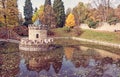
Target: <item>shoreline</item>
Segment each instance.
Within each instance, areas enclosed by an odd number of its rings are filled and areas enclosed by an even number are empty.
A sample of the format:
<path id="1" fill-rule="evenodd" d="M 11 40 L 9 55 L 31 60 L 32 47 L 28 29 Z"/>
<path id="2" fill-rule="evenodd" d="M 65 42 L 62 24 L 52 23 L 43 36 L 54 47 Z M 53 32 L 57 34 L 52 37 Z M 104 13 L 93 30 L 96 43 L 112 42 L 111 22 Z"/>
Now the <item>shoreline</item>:
<path id="1" fill-rule="evenodd" d="M 120 48 L 116 47 L 108 46 L 97 44 L 89 42 L 77 40 L 74 40 L 68 37 L 55 37 L 54 39 L 54 43 L 57 44 L 65 46 L 82 46 L 89 47 L 93 48 L 100 49 L 108 51 L 112 53 L 119 54 L 120 56 Z"/>
<path id="2" fill-rule="evenodd" d="M 119 48 L 120 50 L 120 44 L 112 43 L 101 41 L 95 40 L 91 40 L 77 37 L 52 37 L 55 39 L 69 39 L 79 41 L 85 42 L 92 43 L 99 45 L 111 47 L 115 48 Z"/>

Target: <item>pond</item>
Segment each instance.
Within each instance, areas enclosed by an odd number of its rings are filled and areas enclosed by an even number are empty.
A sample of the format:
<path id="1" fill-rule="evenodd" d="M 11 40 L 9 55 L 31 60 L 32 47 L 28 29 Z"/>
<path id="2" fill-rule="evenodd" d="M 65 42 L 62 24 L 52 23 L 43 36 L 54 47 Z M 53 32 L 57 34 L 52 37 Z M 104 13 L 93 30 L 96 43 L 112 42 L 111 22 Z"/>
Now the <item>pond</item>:
<path id="1" fill-rule="evenodd" d="M 0 77 L 120 77 L 120 55 L 115 54 L 108 51 L 92 48 L 81 46 L 74 46 L 72 47 L 63 47 L 56 49 L 52 51 L 36 52 L 28 52 L 22 51 L 18 52 L 4 53 L 0 54 Z"/>

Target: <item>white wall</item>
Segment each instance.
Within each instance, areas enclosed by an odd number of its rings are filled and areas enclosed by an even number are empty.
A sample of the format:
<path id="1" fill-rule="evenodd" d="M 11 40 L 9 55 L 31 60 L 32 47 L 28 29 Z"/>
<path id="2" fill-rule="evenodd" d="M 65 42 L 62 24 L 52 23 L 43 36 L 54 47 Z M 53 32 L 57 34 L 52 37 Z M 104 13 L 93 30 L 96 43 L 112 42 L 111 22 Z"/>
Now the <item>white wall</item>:
<path id="1" fill-rule="evenodd" d="M 108 23 L 104 22 L 99 24 L 101 25 L 95 29 L 93 30 L 96 30 L 107 31 L 114 32 L 116 30 L 120 30 L 120 23 L 118 23 L 115 25 L 111 25 Z M 87 24 L 82 24 L 81 23 L 80 28 L 85 29 L 92 29 L 90 28 L 89 28 Z"/>

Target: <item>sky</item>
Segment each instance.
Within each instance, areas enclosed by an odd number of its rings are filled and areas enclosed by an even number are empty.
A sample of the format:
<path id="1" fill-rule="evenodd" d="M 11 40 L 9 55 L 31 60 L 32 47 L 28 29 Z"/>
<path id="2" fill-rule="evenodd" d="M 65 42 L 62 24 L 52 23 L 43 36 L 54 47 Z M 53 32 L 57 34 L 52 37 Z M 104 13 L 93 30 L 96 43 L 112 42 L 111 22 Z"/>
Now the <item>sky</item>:
<path id="1" fill-rule="evenodd" d="M 79 3 L 77 2 L 82 2 L 87 3 L 91 1 L 89 0 L 61 0 L 64 2 L 65 10 L 68 8 L 72 8 L 74 7 Z M 33 8 L 37 7 L 38 8 L 41 6 L 39 5 L 44 5 L 45 0 L 31 0 Z M 22 14 L 23 16 L 23 7 L 25 4 L 25 0 L 18 0 L 18 6 L 19 10 Z M 50 1 L 53 3 L 53 0 Z"/>
<path id="2" fill-rule="evenodd" d="M 65 10 L 68 8 L 72 8 L 76 6 L 79 2 L 90 3 L 91 3 L 92 0 L 61 0 L 64 2 Z M 44 5 L 45 0 L 31 0 L 33 8 L 37 7 L 38 8 L 42 5 Z M 22 14 L 23 15 L 23 7 L 25 4 L 25 0 L 18 0 L 18 7 L 20 11 Z M 111 0 L 115 2 L 113 3 L 117 6 L 120 2 L 120 0 Z M 52 4 L 54 0 L 51 0 Z M 23 16 L 23 17 L 24 17 L 25 16 Z"/>

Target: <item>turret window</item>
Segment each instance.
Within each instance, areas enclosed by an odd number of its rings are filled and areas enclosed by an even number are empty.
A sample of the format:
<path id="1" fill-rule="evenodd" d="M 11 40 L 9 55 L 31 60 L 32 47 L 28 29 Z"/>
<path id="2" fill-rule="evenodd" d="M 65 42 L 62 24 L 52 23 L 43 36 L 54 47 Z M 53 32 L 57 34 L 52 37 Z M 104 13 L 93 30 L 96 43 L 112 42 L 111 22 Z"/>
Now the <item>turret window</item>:
<path id="1" fill-rule="evenodd" d="M 36 38 L 39 38 L 39 34 L 36 34 Z"/>

